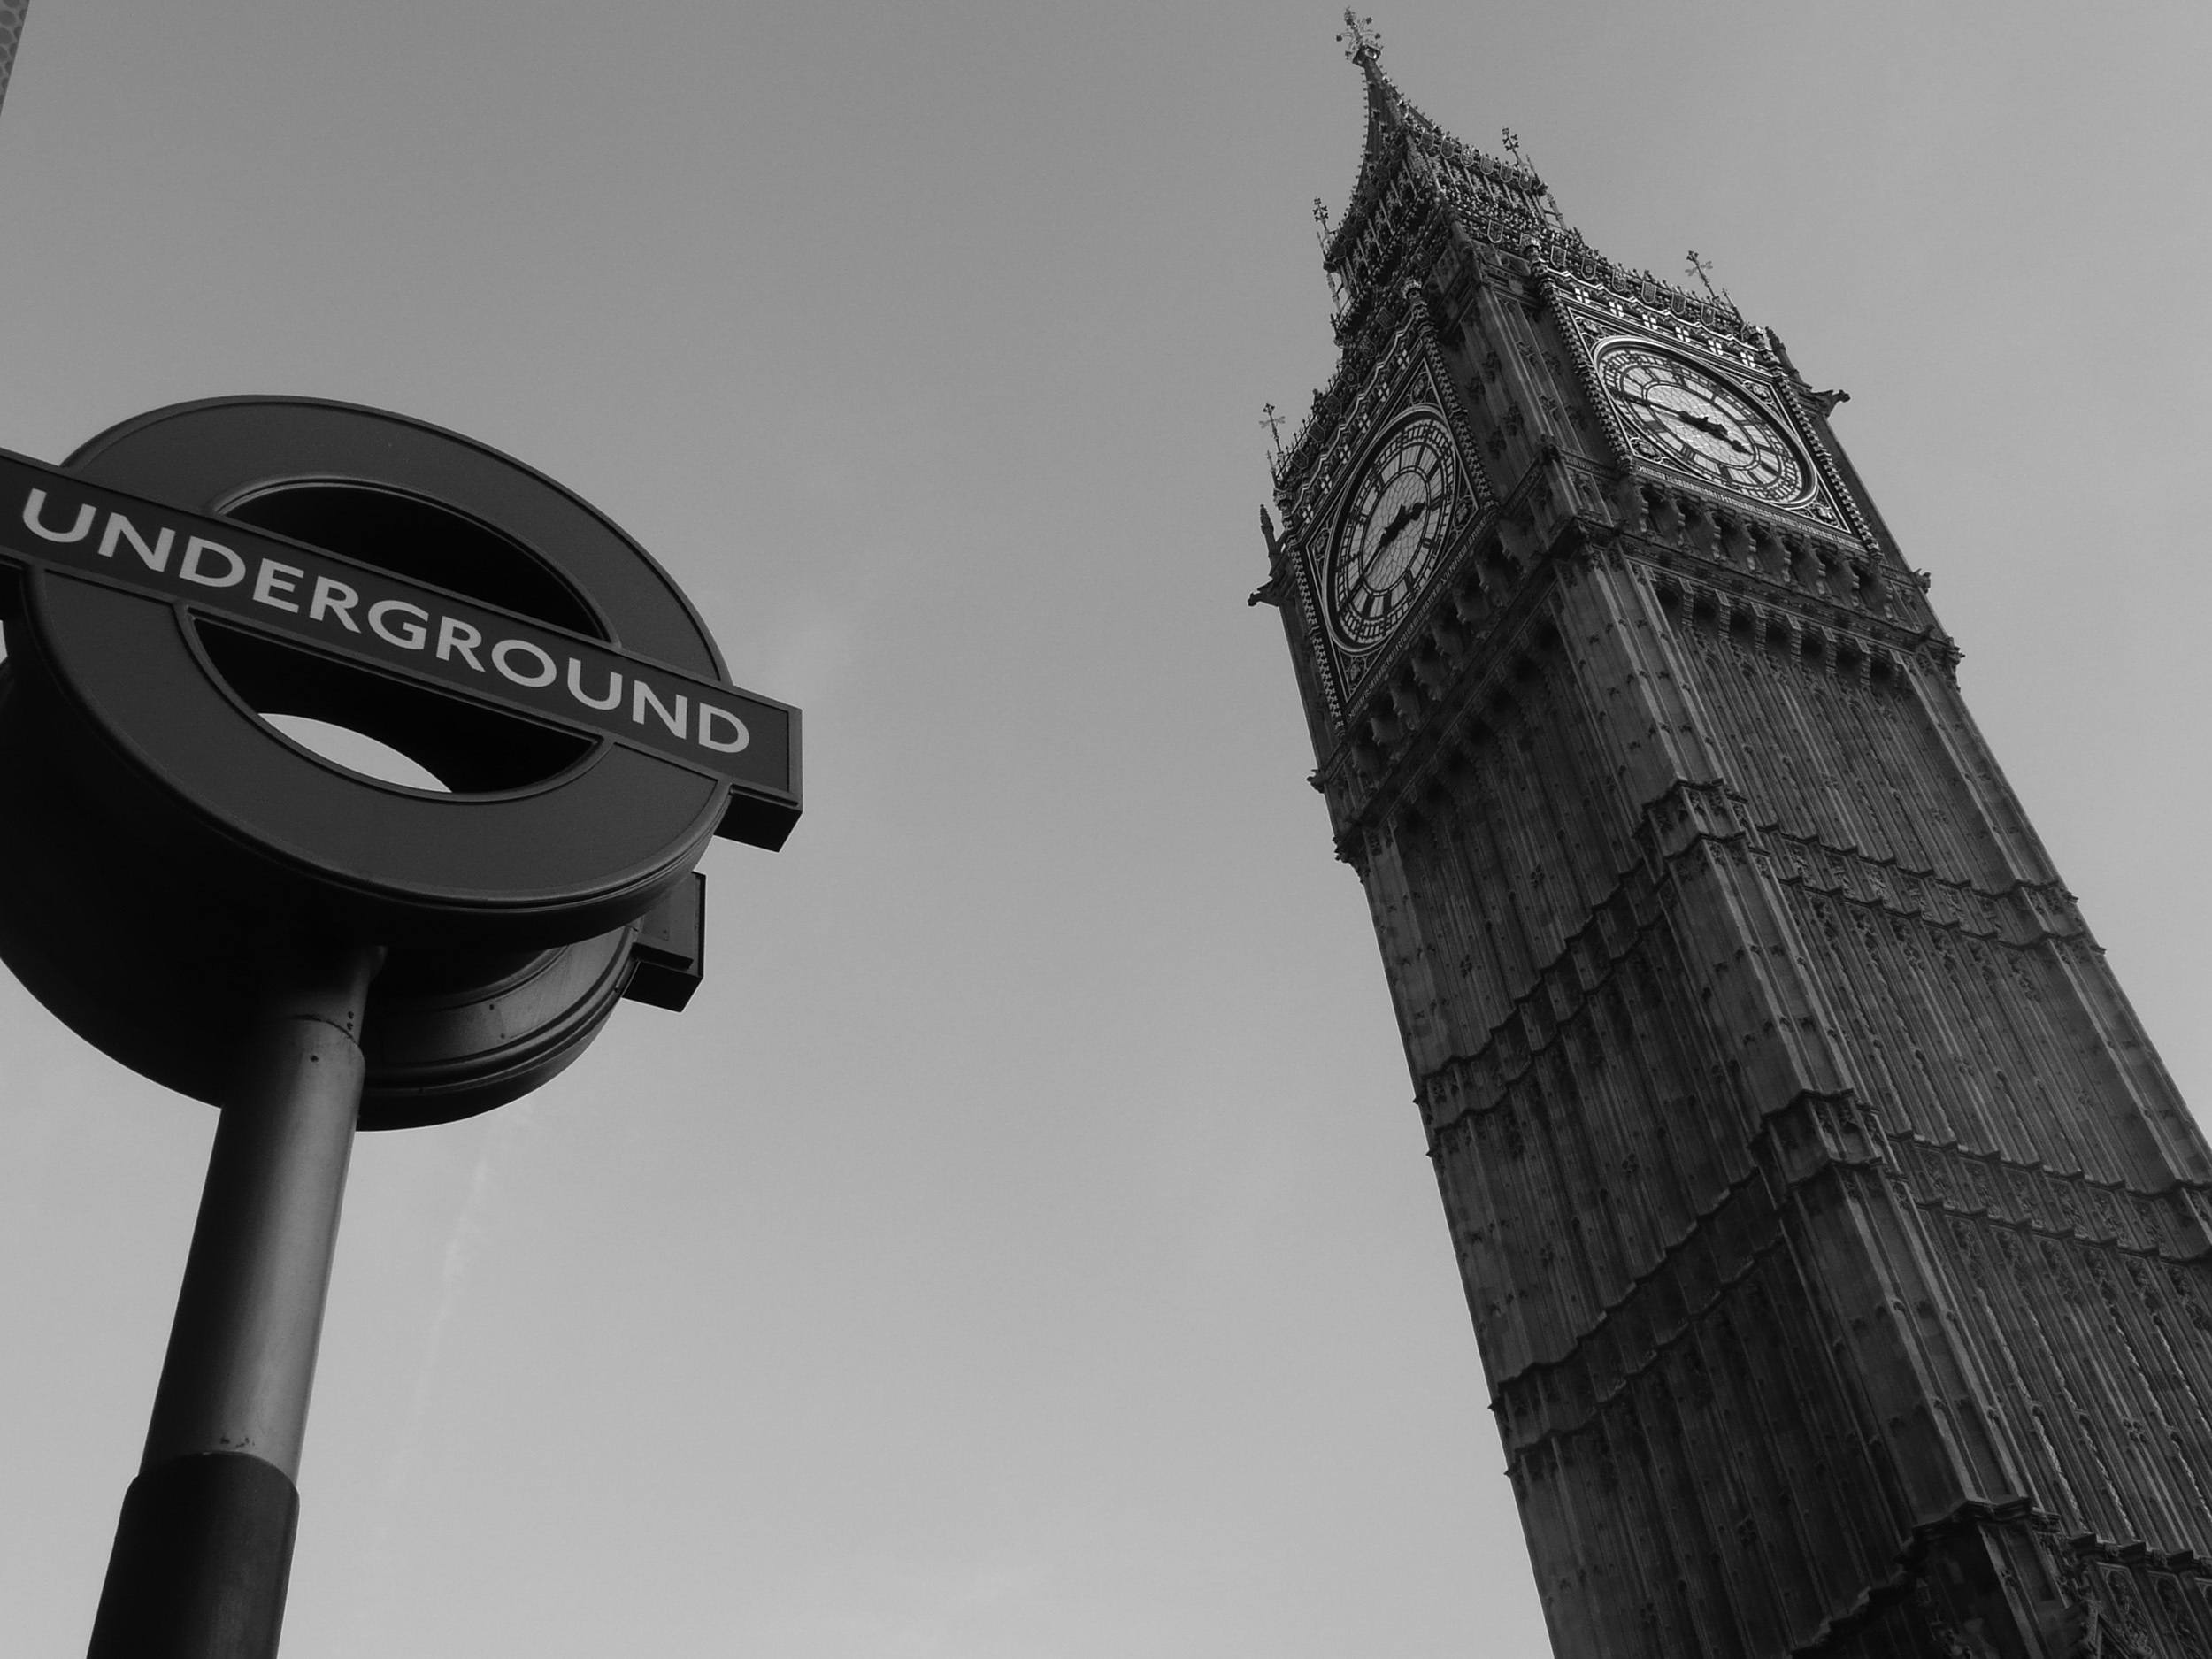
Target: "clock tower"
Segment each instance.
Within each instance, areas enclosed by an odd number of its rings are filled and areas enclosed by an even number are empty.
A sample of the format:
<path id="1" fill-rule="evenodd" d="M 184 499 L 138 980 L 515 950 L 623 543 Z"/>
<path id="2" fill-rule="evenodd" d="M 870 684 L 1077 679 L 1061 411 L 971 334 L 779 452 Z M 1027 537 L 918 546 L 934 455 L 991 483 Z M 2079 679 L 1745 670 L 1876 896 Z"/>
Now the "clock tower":
<path id="1" fill-rule="evenodd" d="M 2212 1657 L 2212 1157 L 1959 697 L 1954 646 L 1829 429 L 1837 394 L 1813 391 L 1775 336 L 1732 306 L 1614 265 L 1571 228 L 1531 168 L 1463 144 L 1409 104 L 1383 72 L 1372 28 L 1348 15 L 1348 50 L 1366 84 L 1366 148 L 1350 203 L 1325 242 L 1341 361 L 1278 467 L 1263 599 L 1280 608 L 1338 852 L 1365 886 L 1553 1641 L 1563 1659 Z"/>

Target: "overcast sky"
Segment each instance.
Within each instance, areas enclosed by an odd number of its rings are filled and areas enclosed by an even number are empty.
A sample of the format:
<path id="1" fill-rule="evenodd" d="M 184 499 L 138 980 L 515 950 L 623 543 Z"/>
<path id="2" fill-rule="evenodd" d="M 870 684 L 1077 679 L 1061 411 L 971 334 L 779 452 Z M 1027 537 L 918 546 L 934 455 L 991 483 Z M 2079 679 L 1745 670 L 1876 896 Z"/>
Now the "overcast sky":
<path id="1" fill-rule="evenodd" d="M 1332 361 L 1310 202 L 1342 206 L 1358 156 L 1363 104 L 1328 6 L 407 3 L 37 0 L 0 122 L 0 446 L 50 459 L 142 409 L 226 392 L 288 392 L 383 405 L 463 430 L 552 473 L 625 524 L 693 594 L 741 683 L 805 708 L 809 811 L 784 853 L 715 847 L 708 982 L 680 1018 L 635 1006 L 555 1086 L 469 1124 L 365 1140 L 357 1156 L 304 1466 L 287 1659 L 761 1655 L 761 1659 L 1326 1659 L 1541 1653 L 1541 1624 L 1358 884 L 1333 857 L 1275 613 L 1243 603 L 1263 574 L 1263 401 L 1299 413 Z M 1403 4 L 1377 10 L 1388 68 L 1421 108 L 1479 145 L 1511 125 L 1577 226 L 1615 257 L 1676 277 L 1691 246 L 1819 385 L 1850 390 L 1837 426 L 1960 641 L 1970 702 L 2186 1092 L 2212 1088 L 2207 826 L 2206 291 L 2212 257 L 2203 5 Z M 0 995 L 0 1622 L 10 1653 L 80 1651 L 144 1428 L 214 1118 L 89 1052 L 10 984 Z"/>

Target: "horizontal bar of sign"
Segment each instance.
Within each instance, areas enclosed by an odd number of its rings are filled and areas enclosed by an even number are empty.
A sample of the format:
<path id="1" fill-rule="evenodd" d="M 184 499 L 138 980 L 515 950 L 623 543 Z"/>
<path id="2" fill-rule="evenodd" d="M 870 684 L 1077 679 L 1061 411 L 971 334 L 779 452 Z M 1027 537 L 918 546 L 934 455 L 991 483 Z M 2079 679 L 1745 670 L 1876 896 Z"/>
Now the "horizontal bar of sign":
<path id="1" fill-rule="evenodd" d="M 352 658 L 444 690 L 625 743 L 727 781 L 741 793 L 775 804 L 797 805 L 796 711 L 789 706 L 634 655 L 598 641 L 280 537 L 97 487 L 60 469 L 0 450 L 0 561 L 89 580 L 241 621 L 284 641 L 334 657 Z"/>

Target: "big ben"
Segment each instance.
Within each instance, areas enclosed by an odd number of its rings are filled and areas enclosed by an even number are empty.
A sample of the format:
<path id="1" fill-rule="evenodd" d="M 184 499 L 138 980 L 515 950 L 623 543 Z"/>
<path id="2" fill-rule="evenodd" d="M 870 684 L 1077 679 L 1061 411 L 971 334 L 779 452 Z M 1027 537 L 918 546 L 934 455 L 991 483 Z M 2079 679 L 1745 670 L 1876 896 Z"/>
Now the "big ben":
<path id="1" fill-rule="evenodd" d="M 1413 107 L 1384 73 L 1372 30 L 1348 15 L 1348 48 L 1367 89 L 1367 143 L 1351 199 L 1326 236 L 1340 361 L 1278 466 L 1264 598 L 1282 615 L 1337 851 L 1364 884 L 1554 1645 L 1564 1655 L 2212 1656 L 2212 1157 L 1959 696 L 1955 647 L 1831 430 L 1833 399 L 1803 379 L 1777 335 L 1725 302 L 1624 269 L 1583 240 L 1530 167 L 1464 145 Z"/>

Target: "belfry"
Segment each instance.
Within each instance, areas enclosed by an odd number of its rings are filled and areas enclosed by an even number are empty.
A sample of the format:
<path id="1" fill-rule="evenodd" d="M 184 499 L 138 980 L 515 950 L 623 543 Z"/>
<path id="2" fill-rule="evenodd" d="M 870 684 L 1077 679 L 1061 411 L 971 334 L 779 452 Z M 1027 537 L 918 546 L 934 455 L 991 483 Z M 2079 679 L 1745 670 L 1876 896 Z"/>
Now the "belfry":
<path id="1" fill-rule="evenodd" d="M 1337 849 L 1365 886 L 1555 1648 L 1563 1659 L 2212 1656 L 2212 1157 L 1960 698 L 1955 648 L 1830 430 L 1833 405 L 1732 303 L 1621 268 L 1585 242 L 1519 154 L 1482 155 L 1416 111 L 1383 72 L 1372 27 L 1346 15 L 1368 103 L 1365 150 L 1349 204 L 1325 237 L 1341 360 L 1278 464 L 1264 599 L 1282 614 Z"/>

